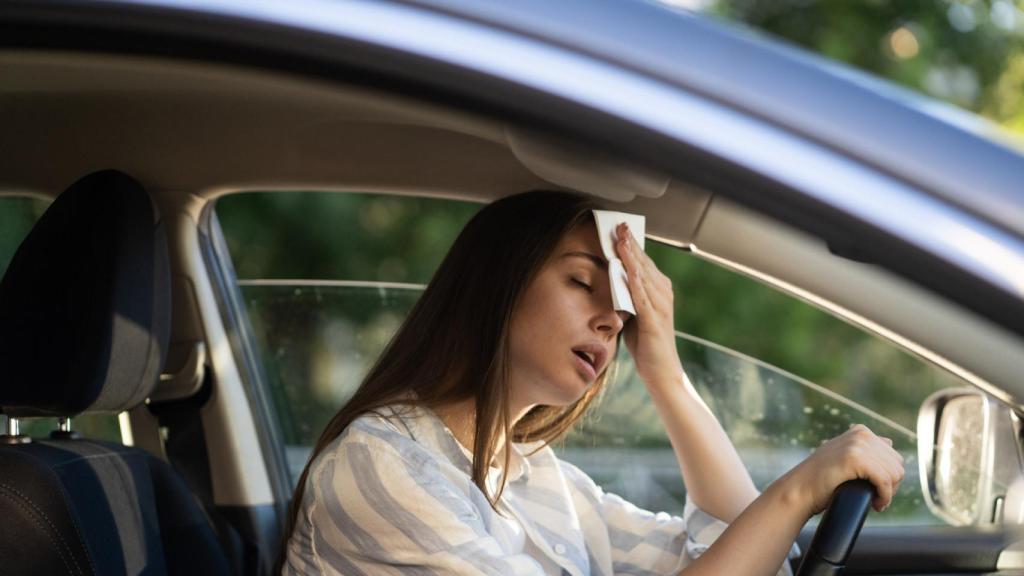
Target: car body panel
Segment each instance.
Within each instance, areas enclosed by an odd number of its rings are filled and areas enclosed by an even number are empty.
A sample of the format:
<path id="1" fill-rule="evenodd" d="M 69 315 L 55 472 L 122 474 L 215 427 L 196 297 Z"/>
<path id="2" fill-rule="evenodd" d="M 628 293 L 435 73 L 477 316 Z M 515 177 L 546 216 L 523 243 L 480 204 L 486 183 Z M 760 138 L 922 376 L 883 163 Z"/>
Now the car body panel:
<path id="1" fill-rule="evenodd" d="M 487 7 L 462 2 L 212 2 L 10 2 L 0 8 L 5 49 L 87 51 L 234 64 L 275 73 L 368 86 L 441 105 L 461 107 L 601 150 L 699 184 L 820 236 L 833 245 L 859 242 L 869 260 L 955 301 L 1007 333 L 1007 342 L 1024 335 L 1024 201 L 1020 186 L 1024 159 L 1008 148 L 979 136 L 984 128 L 939 120 L 923 101 L 877 86 L 836 66 L 722 26 L 646 4 L 593 3 L 574 0 L 555 4 L 532 1 Z M 231 268 L 216 259 L 219 232 L 200 200 L 170 217 L 182 228 L 176 267 L 197 284 L 198 306 L 221 389 L 206 413 L 205 426 L 222 431 L 213 470 L 219 505 L 263 510 L 272 502 L 278 515 L 287 500 L 286 462 L 267 416 L 267 400 L 252 389 L 259 370 L 245 354 L 244 320 L 232 317 L 238 294 L 231 291 Z M 944 533 L 902 527 L 891 532 L 866 531 L 857 551 L 867 564 L 856 573 L 884 573 L 913 569 L 925 573 L 994 570 L 1006 535 L 974 530 Z M 970 365 L 1011 403 L 1024 399 L 1024 383 Z M 253 528 L 265 551 L 274 545 L 266 527 Z M 265 512 L 245 522 L 266 525 Z"/>

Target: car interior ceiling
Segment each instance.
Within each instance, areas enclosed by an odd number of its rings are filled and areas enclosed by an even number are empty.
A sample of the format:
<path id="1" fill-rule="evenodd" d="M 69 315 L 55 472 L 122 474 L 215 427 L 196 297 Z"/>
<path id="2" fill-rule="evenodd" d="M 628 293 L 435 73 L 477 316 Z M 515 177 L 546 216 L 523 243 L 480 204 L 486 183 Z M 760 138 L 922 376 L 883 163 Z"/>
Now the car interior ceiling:
<path id="1" fill-rule="evenodd" d="M 937 363 L 1005 399 L 1013 400 L 987 383 L 1014 383 L 1024 364 L 1019 355 L 1020 339 L 870 264 L 834 256 L 825 243 L 719 195 L 671 179 L 659 189 L 648 185 L 652 174 L 625 162 L 608 171 L 609 159 L 560 140 L 511 127 L 497 121 L 364 90 L 233 68 L 132 57 L 10 53 L 0 55 L 7 80 L 0 92 L 5 112 L 3 188 L 13 192 L 29 191 L 50 195 L 91 169 L 110 166 L 125 169 L 145 182 L 165 210 L 186 209 L 197 219 L 203 203 L 222 194 L 251 189 L 325 189 L 430 195 L 486 201 L 522 190 L 551 186 L 579 189 L 619 201 L 634 195 L 622 208 L 648 215 L 650 235 L 751 275 L 805 299 Z M 588 166 L 632 189 L 634 194 L 620 194 L 618 186 L 597 187 L 586 177 Z M 89 134 L 103 134 L 103 145 L 80 145 Z M 543 165 L 537 160 L 564 151 Z"/>

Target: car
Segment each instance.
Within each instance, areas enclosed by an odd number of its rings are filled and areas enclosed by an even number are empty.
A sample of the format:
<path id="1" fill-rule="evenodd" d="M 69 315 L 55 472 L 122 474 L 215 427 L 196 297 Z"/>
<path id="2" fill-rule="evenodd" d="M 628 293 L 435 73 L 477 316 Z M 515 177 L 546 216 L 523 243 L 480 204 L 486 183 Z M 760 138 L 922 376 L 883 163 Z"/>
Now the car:
<path id="1" fill-rule="evenodd" d="M 848 574 L 1012 574 L 1024 570 L 1024 468 L 1020 422 L 1024 397 L 1024 157 L 983 121 L 808 54 L 699 15 L 641 1 L 296 0 L 289 3 L 167 0 L 6 1 L 0 8 L 0 119 L 1 263 L 11 262 L 0 291 L 0 348 L 7 432 L 0 447 L 0 548 L 13 570 L 83 573 L 269 573 L 279 552 L 287 507 L 311 445 L 415 300 L 458 228 L 481 203 L 533 188 L 571 189 L 646 217 L 650 252 L 678 289 L 679 348 L 686 370 L 730 434 L 760 488 L 854 421 L 890 436 L 907 459 L 908 476 L 890 512 L 869 515 L 836 506 L 801 534 L 805 576 L 830 559 Z M 624 354 L 621 373 L 596 412 L 557 450 L 604 485 L 647 507 L 677 512 L 684 492 L 670 449 Z M 838 538 L 837 557 L 826 547 L 825 536 Z"/>

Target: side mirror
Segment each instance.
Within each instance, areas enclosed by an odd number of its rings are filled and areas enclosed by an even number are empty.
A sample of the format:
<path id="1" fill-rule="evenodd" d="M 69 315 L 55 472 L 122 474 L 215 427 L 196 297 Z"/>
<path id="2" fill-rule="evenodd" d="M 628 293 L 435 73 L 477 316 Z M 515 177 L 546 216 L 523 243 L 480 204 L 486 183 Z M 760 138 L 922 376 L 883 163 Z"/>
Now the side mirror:
<path id="1" fill-rule="evenodd" d="M 1024 524 L 1024 465 L 1019 444 L 1021 420 L 1010 408 L 974 388 L 956 388 L 938 391 L 927 398 L 920 408 L 917 423 L 918 455 L 923 494 L 930 509 L 939 517 L 955 525 Z"/>

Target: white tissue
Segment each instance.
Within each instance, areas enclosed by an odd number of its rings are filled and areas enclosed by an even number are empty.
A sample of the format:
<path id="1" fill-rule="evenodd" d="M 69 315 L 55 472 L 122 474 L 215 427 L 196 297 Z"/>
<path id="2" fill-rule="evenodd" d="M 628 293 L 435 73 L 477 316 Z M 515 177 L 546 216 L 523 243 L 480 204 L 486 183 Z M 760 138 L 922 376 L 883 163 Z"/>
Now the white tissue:
<path id="1" fill-rule="evenodd" d="M 645 227 L 645 216 L 622 212 L 599 210 L 593 210 L 600 243 L 603 254 L 608 261 L 608 271 L 611 288 L 613 308 L 618 311 L 625 311 L 635 315 L 636 311 L 629 291 L 627 277 L 624 267 L 615 250 L 616 228 L 620 223 L 626 223 L 629 229 L 640 248 L 644 249 Z"/>

